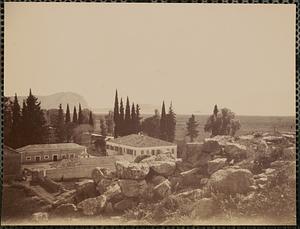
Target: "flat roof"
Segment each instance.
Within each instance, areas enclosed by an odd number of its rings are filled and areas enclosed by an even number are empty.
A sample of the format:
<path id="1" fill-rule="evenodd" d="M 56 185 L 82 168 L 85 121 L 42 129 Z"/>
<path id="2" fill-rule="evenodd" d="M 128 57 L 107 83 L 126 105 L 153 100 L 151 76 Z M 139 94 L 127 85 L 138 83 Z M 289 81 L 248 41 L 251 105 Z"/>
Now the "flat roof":
<path id="1" fill-rule="evenodd" d="M 107 143 L 111 142 L 117 144 L 135 147 L 141 147 L 139 148 L 146 147 L 150 147 L 169 146 L 176 146 L 176 144 L 170 142 L 155 138 L 143 135 L 133 134 L 125 136 L 121 137 L 119 137 L 114 139 L 110 139 Z"/>

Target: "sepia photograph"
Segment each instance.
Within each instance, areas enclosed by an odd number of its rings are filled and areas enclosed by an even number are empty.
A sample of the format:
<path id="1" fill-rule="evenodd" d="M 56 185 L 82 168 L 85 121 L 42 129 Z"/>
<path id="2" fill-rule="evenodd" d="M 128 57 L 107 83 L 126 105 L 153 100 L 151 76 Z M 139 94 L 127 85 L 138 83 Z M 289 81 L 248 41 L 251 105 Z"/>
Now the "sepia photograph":
<path id="1" fill-rule="evenodd" d="M 145 3 L 5 2 L 4 7 L 4 66 L 2 172 L 1 225 L 296 225 L 296 8 L 296 4 L 209 4 Z"/>

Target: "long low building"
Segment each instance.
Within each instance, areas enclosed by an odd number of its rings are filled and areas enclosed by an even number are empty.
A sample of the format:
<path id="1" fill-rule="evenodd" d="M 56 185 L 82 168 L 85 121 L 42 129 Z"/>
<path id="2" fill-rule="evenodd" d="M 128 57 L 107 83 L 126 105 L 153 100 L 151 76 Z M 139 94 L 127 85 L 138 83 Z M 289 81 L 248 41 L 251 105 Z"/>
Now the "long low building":
<path id="1" fill-rule="evenodd" d="M 134 134 L 129 135 L 108 140 L 106 143 L 106 147 L 108 155 L 121 154 L 129 154 L 135 156 L 146 154 L 147 155 L 156 155 L 160 153 L 169 152 L 175 157 L 177 157 L 177 145 L 173 143 L 165 141 L 144 135 Z"/>
<path id="2" fill-rule="evenodd" d="M 42 144 L 28 145 L 17 149 L 16 151 L 20 153 L 21 155 L 21 162 L 22 164 L 27 163 L 48 162 L 52 161 L 56 161 L 64 159 L 70 159 L 82 157 L 86 157 L 87 155 L 86 147 L 73 143 L 61 143 L 57 144 Z"/>

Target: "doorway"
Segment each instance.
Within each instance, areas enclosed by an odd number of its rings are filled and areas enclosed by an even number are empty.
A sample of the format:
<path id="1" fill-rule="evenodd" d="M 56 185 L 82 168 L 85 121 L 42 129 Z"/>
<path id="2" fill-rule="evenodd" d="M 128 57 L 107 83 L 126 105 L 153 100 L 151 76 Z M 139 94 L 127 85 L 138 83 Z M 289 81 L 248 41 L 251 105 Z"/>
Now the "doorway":
<path id="1" fill-rule="evenodd" d="M 53 161 L 57 161 L 58 159 L 58 155 L 53 155 Z"/>

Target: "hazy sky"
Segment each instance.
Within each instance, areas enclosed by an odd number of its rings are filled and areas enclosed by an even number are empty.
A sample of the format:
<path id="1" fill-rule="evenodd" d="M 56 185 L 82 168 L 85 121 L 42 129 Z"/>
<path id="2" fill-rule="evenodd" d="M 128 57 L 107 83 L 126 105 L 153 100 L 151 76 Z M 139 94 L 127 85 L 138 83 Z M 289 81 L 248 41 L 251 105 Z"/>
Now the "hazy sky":
<path id="1" fill-rule="evenodd" d="M 222 107 L 228 107 L 238 114 L 247 115 L 295 115 L 295 5 L 195 4 L 146 4 L 62 3 L 5 3 L 5 95 L 12 95 L 16 92 L 20 95 L 27 95 L 30 87 L 36 95 L 47 95 L 64 91 L 76 92 L 84 96 L 90 107 L 112 107 L 116 87 L 121 97 L 129 96 L 135 103 L 160 105 L 163 99 L 169 104 L 172 99 L 176 113 L 191 113 L 197 111 L 203 114 L 211 113 L 215 103 Z"/>

